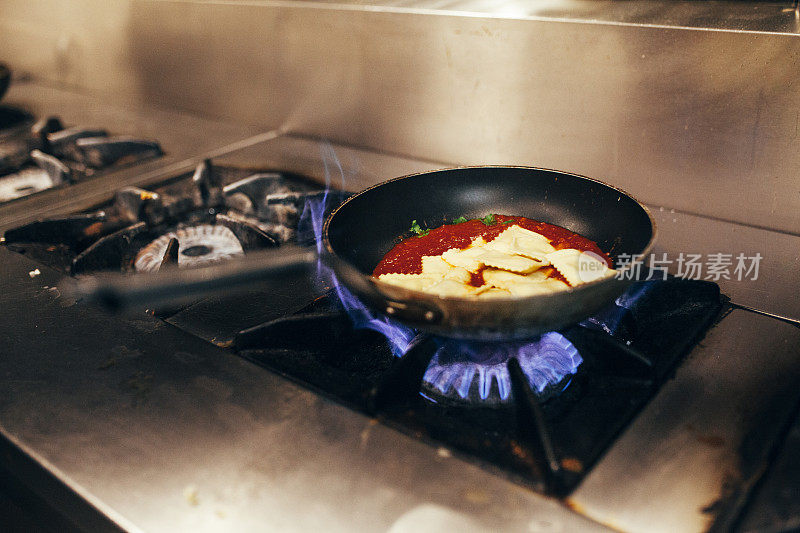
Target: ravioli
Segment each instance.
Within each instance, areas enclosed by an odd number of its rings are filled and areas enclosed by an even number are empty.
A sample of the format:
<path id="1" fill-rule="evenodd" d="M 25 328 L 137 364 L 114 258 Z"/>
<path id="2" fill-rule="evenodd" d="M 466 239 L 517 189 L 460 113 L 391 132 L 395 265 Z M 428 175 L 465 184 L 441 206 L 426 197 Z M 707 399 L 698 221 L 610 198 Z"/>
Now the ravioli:
<path id="1" fill-rule="evenodd" d="M 542 266 L 547 265 L 546 254 L 556 251 L 548 239 L 542 235 L 515 225 L 513 225 L 484 246 L 485 249 L 523 256 L 544 263 Z"/>
<path id="2" fill-rule="evenodd" d="M 500 270 L 492 269 L 484 271 L 484 279 L 486 283 L 494 287 L 508 291 L 513 296 L 528 296 L 558 291 L 566 288 L 564 283 L 556 279 L 550 278 L 547 274 L 539 273 L 535 273 L 532 275 L 521 275 L 511 272 Z"/>
<path id="3" fill-rule="evenodd" d="M 471 272 L 478 272 L 483 264 L 477 259 L 487 251 L 482 247 L 483 239 L 479 238 L 474 241 L 469 247 L 464 249 L 452 248 L 444 252 L 441 257 L 445 261 L 451 265 L 463 268 Z"/>
<path id="4" fill-rule="evenodd" d="M 574 286 L 606 277 L 615 275 L 615 270 L 611 269 L 602 261 L 585 252 L 574 249 L 561 249 L 547 255 L 547 256 L 553 266 L 567 281 L 570 285 Z"/>
<path id="5" fill-rule="evenodd" d="M 467 229 L 476 234 L 467 241 L 464 236 L 448 241 L 445 233 L 429 238 L 429 233 L 440 230 L 420 231 L 421 237 L 412 237 L 418 254 L 428 238 L 432 254 L 420 256 L 414 272 L 380 272 L 376 266 L 376 276 L 380 281 L 411 290 L 426 292 L 444 297 L 479 298 L 514 298 L 559 292 L 592 281 L 614 275 L 616 271 L 608 267 L 606 256 L 590 241 L 559 227 L 563 235 L 570 234 L 576 236 L 572 241 L 560 237 L 556 240 L 529 228 L 538 228 L 528 218 L 497 216 L 498 222 L 488 229 L 475 225 Z M 400 257 L 394 248 L 384 259 Z M 582 249 L 564 247 L 572 242 L 577 243 Z M 528 224 L 528 229 L 520 226 L 518 221 Z M 446 248 L 448 242 L 456 245 Z M 546 229 L 547 225 L 536 222 Z"/>

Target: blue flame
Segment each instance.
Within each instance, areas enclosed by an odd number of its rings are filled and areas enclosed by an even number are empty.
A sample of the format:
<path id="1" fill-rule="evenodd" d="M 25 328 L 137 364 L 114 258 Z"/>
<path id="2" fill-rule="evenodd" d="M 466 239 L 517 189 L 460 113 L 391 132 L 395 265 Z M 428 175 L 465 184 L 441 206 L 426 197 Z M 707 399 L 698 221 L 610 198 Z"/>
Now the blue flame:
<path id="1" fill-rule="evenodd" d="M 415 331 L 395 322 L 368 309 L 348 290 L 340 284 L 333 271 L 319 259 L 317 263 L 317 278 L 320 283 L 334 290 L 345 310 L 351 318 L 356 329 L 370 329 L 378 332 L 386 337 L 395 356 L 400 357 L 407 351 L 410 343 L 416 335 Z M 305 203 L 300 222 L 301 227 L 310 223 L 319 257 L 324 253 L 322 235 L 326 212 L 337 204 L 329 199 L 332 190 L 331 183 L 331 175 L 337 172 L 341 178 L 339 190 L 344 190 L 345 172 L 330 143 L 321 143 L 321 157 L 324 165 L 326 185 L 324 193 L 321 197 L 309 198 Z"/>
<path id="2" fill-rule="evenodd" d="M 496 393 L 503 402 L 510 397 L 511 383 L 506 363 L 512 357 L 516 357 L 532 388 L 541 393 L 550 384 L 554 384 L 575 373 L 583 360 L 574 345 L 559 333 L 551 332 L 530 343 L 471 343 L 448 341 L 439 348 L 424 376 L 424 381 L 445 396 L 455 393 L 462 399 L 466 399 L 475 391 L 482 400 L 488 399 L 495 388 Z"/>
<path id="3" fill-rule="evenodd" d="M 591 317 L 583 321 L 581 325 L 585 327 L 603 331 L 611 335 L 616 335 L 619 331 L 623 319 L 636 303 L 640 299 L 655 286 L 658 282 L 654 280 L 649 281 L 643 281 L 634 283 L 621 295 L 615 300 L 614 305 L 609 305 Z"/>

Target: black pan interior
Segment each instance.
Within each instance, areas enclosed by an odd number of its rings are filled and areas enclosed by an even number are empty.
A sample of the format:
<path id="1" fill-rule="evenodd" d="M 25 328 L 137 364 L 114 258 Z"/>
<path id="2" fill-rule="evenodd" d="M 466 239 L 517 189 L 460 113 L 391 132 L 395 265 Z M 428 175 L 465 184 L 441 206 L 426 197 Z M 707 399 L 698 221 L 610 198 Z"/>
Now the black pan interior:
<path id="1" fill-rule="evenodd" d="M 591 239 L 614 258 L 621 254 L 638 254 L 643 252 L 652 238 L 654 229 L 647 213 L 636 201 L 619 191 L 594 180 L 561 172 L 529 168 L 505 167 L 471 167 L 430 172 L 391 180 L 354 196 L 335 213 L 328 224 L 328 239 L 333 252 L 366 274 L 370 274 L 381 258 L 407 233 L 413 219 L 423 227 L 434 228 L 462 216 L 469 218 L 483 217 L 490 213 L 522 216 L 558 225 Z"/>

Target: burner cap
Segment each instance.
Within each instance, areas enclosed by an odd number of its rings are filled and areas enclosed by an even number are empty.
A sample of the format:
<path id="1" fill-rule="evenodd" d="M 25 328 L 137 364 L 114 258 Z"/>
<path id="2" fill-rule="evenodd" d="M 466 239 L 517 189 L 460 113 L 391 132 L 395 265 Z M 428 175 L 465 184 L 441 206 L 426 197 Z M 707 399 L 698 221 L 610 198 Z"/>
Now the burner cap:
<path id="1" fill-rule="evenodd" d="M 165 234 L 156 239 L 140 250 L 134 262 L 135 270 L 141 272 L 158 271 L 171 238 L 176 238 L 179 242 L 178 265 L 182 267 L 193 267 L 207 264 L 243 254 L 244 252 L 241 244 L 232 231 L 225 226 L 204 224 L 182 228 Z"/>
<path id="2" fill-rule="evenodd" d="M 18 172 L 4 176 L 0 180 L 0 202 L 3 202 L 22 197 L 53 187 L 55 184 L 53 180 L 46 171 L 39 168 L 27 168 Z"/>

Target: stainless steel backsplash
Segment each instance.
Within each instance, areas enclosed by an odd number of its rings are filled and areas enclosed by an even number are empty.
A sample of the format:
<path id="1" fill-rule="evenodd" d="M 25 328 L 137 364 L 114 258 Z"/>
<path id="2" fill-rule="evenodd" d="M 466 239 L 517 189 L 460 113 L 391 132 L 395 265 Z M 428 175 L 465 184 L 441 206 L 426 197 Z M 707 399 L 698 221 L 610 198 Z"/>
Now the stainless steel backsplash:
<path id="1" fill-rule="evenodd" d="M 155 0 L 102 1 L 0 0 L 0 59 L 45 81 L 70 86 L 113 101 L 173 107 L 217 117 L 445 163 L 535 165 L 586 174 L 622 187 L 648 203 L 800 234 L 800 152 L 797 138 L 800 119 L 800 41 L 793 13 L 774 5 L 734 5 L 738 18 L 722 17 L 727 4 L 703 5 L 704 15 L 680 21 L 668 16 L 619 16 L 626 10 L 615 3 L 616 16 L 601 17 L 602 9 L 570 17 L 580 9 L 542 14 L 508 10 L 490 13 L 464 9 L 435 11 L 418 2 L 331 3 L 274 1 L 222 2 Z"/>

